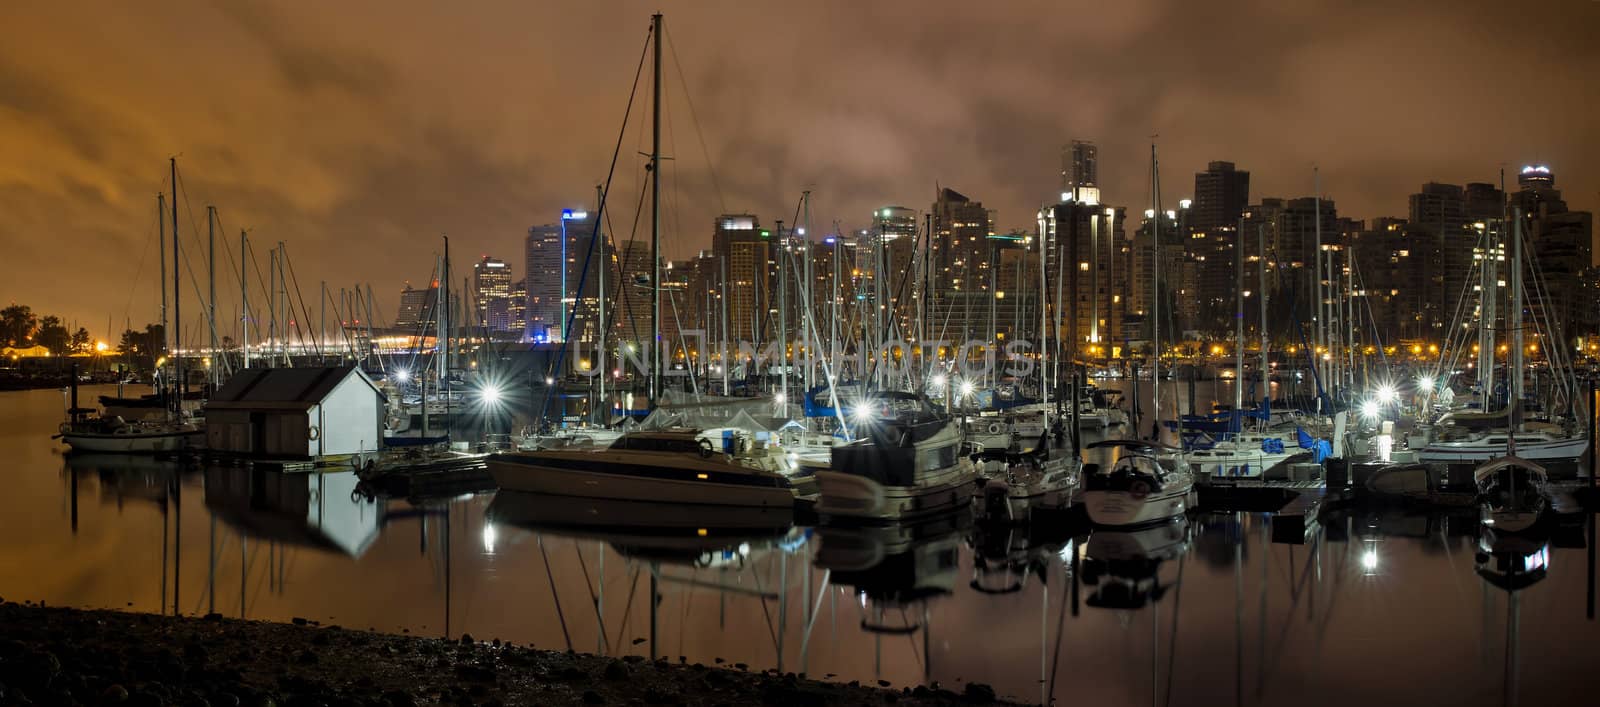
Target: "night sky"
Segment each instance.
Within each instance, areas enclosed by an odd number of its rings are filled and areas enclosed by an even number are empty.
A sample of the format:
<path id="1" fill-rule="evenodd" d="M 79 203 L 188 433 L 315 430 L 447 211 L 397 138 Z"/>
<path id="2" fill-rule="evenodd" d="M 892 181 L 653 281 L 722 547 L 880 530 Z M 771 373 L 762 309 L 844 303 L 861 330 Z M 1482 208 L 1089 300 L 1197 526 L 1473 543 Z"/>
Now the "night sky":
<path id="1" fill-rule="evenodd" d="M 308 301 L 322 278 L 373 283 L 388 321 L 402 280 L 426 281 L 441 232 L 451 234 L 458 274 L 484 253 L 510 260 L 521 278 L 521 239 L 528 225 L 553 221 L 562 207 L 585 207 L 605 176 L 652 11 L 667 14 L 665 240 L 673 258 L 709 245 L 711 219 L 722 211 L 754 211 L 766 222 L 791 219 L 801 190 L 811 188 L 815 227 L 862 225 L 871 208 L 892 203 L 925 210 L 942 184 L 997 208 L 1000 228 L 1031 227 L 1033 211 L 1058 192 L 1059 146 L 1073 137 L 1099 142 L 1104 201 L 1141 209 L 1148 203 L 1148 143 L 1159 133 L 1166 206 L 1187 195 L 1206 160 L 1232 160 L 1252 172 L 1251 197 L 1310 195 L 1313 164 L 1343 216 L 1406 215 L 1406 196 L 1425 181 L 1491 181 L 1527 162 L 1548 162 L 1574 209 L 1600 207 L 1598 2 L 1260 2 L 661 2 L 7 3 L 0 10 L 0 238 L 9 267 L 0 303 L 21 302 L 87 326 L 96 336 L 155 319 L 155 193 L 164 190 L 168 156 L 177 155 L 187 195 L 179 210 L 182 232 L 204 227 L 204 204 L 217 204 L 231 248 L 241 227 L 251 229 L 264 270 L 267 245 L 285 240 Z M 627 238 L 649 142 L 638 113 L 626 136 L 614 187 L 612 229 Z M 220 311 L 235 307 L 235 277 L 219 274 Z"/>

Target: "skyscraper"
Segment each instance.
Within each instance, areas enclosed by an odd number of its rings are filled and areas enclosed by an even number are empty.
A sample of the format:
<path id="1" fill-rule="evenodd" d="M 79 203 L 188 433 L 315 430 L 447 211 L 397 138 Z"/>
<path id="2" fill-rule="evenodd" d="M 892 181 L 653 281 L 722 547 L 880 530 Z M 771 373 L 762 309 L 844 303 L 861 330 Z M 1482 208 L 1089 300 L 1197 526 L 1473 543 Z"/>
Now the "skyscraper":
<path id="1" fill-rule="evenodd" d="M 562 328 L 562 283 L 565 270 L 563 263 L 563 232 L 559 223 L 529 227 L 525 245 L 525 284 L 526 294 L 525 315 L 526 339 L 533 342 L 560 341 Z"/>
<path id="2" fill-rule="evenodd" d="M 414 289 L 408 281 L 400 295 L 400 305 L 395 321 L 395 327 L 404 330 L 422 330 L 424 334 L 429 334 L 438 323 L 436 308 L 439 291 L 437 282 L 432 283 L 430 287 L 423 289 Z"/>
<path id="3" fill-rule="evenodd" d="M 1061 201 L 1082 201 L 1092 205 L 1099 201 L 1097 148 L 1093 142 L 1081 140 L 1073 140 L 1062 148 L 1061 189 L 1062 194 Z"/>
<path id="4" fill-rule="evenodd" d="M 1428 328 L 1434 331 L 1429 338 L 1436 338 L 1451 322 L 1463 297 L 1473 298 L 1474 302 L 1466 305 L 1464 311 L 1471 311 L 1475 307 L 1474 250 L 1480 247 L 1478 233 L 1467 218 L 1465 189 L 1457 185 L 1428 182 L 1409 198 L 1409 221 L 1412 227 L 1430 235 L 1426 248 L 1430 257 L 1436 258 L 1439 267 L 1428 274 L 1423 300 L 1428 312 L 1427 316 Z"/>
<path id="5" fill-rule="evenodd" d="M 1221 227 L 1235 227 L 1249 200 L 1250 172 L 1236 169 L 1234 163 L 1225 161 L 1214 161 L 1209 163 L 1206 171 L 1196 173 L 1194 196 L 1187 227 L 1194 231 L 1207 231 Z"/>
<path id="6" fill-rule="evenodd" d="M 507 301 L 511 291 L 511 270 L 504 261 L 484 255 L 478 263 L 474 264 L 472 274 L 473 303 L 477 326 L 489 332 L 504 332 L 510 329 L 510 312 Z"/>

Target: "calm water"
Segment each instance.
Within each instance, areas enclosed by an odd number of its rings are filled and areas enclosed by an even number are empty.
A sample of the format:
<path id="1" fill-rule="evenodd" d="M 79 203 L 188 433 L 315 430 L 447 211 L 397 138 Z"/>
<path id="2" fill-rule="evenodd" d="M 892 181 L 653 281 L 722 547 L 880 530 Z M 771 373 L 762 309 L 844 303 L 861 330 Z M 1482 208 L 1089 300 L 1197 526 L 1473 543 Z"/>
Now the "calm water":
<path id="1" fill-rule="evenodd" d="M 1590 605 L 1593 566 L 1583 519 L 1559 526 L 1518 551 L 1548 565 L 1542 579 L 1512 594 L 1481 577 L 1476 514 L 1358 513 L 1335 516 L 1299 544 L 1273 544 L 1267 516 L 1212 514 L 1139 534 L 1079 532 L 1062 524 L 1030 531 L 982 531 L 960 523 L 933 523 L 905 533 L 798 529 L 643 540 L 602 530 L 541 531 L 511 524 L 528 500 L 489 494 L 415 501 L 363 497 L 349 473 L 286 476 L 111 459 L 66 460 L 50 437 L 64 407 L 59 391 L 0 393 L 0 452 L 8 461 L 8 485 L 0 500 L 0 597 L 62 605 L 287 620 L 296 616 L 348 627 L 502 640 L 612 654 L 665 655 L 710 664 L 716 659 L 839 679 L 911 684 L 985 682 L 1015 700 L 1111 705 L 1214 704 L 1581 704 L 1600 636 Z M 651 580 L 662 598 L 651 616 Z"/>

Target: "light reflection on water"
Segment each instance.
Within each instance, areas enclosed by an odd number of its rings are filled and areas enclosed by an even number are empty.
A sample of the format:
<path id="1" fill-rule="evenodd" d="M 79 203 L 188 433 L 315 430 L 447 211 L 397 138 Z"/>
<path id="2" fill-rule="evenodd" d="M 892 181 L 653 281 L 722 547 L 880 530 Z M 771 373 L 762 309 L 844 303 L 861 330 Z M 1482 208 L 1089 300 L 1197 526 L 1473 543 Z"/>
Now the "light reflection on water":
<path id="1" fill-rule="evenodd" d="M 61 409 L 58 392 L 0 393 L 0 447 L 11 461 L 10 486 L 0 500 L 10 533 L 0 534 L 0 596 L 66 605 L 285 620 L 298 617 L 354 628 L 510 640 L 549 648 L 733 663 L 894 685 L 981 681 L 1020 701 L 1080 700 L 1103 704 L 1338 704 L 1424 700 L 1449 704 L 1571 703 L 1600 632 L 1586 614 L 1591 569 L 1585 527 L 1557 526 L 1545 538 L 1496 538 L 1483 533 L 1472 508 L 1453 513 L 1389 510 L 1333 514 L 1301 544 L 1273 543 L 1269 518 L 1259 514 L 1205 515 L 1139 532 L 1090 532 L 1063 522 L 1033 529 L 979 528 L 955 518 L 897 529 L 790 528 L 783 517 L 668 517 L 490 494 L 431 499 L 376 498 L 362 494 L 352 473 L 285 475 L 110 458 L 62 460 L 49 439 Z M 590 509 L 652 526 L 653 532 L 583 523 Z"/>

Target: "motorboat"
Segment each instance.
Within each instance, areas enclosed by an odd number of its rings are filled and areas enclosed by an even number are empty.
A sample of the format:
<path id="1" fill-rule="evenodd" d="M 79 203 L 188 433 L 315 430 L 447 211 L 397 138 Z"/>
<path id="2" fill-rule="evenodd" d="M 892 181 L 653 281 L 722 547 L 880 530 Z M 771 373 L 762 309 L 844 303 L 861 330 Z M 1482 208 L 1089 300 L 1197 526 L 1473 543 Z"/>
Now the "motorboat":
<path id="1" fill-rule="evenodd" d="M 975 506 L 976 515 L 981 519 L 992 522 L 1027 523 L 1035 512 L 1058 511 L 1067 508 L 1078 485 L 1081 462 L 1069 454 L 1049 449 L 1050 453 L 1030 455 L 1015 455 L 999 464 L 986 466 Z"/>
<path id="2" fill-rule="evenodd" d="M 675 427 L 627 432 L 605 447 L 573 447 L 492 454 L 486 464 L 501 489 L 566 496 L 715 506 L 792 507 L 797 501 L 808 502 L 816 498 L 816 479 L 793 464 L 779 447 L 768 445 L 747 431 L 729 428 L 709 429 Z"/>
<path id="3" fill-rule="evenodd" d="M 1482 501 L 1482 523 L 1504 533 L 1517 533 L 1534 528 L 1548 503 L 1543 493 L 1549 476 L 1543 467 L 1523 457 L 1508 454 L 1486 462 L 1474 468 L 1474 481 Z"/>
<path id="4" fill-rule="evenodd" d="M 1525 460 L 1570 460 L 1582 456 L 1589 446 L 1589 440 L 1580 434 L 1568 434 L 1554 425 L 1539 425 L 1538 428 L 1518 431 L 1513 434 L 1504 429 L 1468 432 L 1460 435 L 1444 435 L 1428 443 L 1419 453 L 1419 460 L 1425 462 L 1462 463 L 1484 462 L 1504 454 L 1513 436 L 1517 455 Z"/>
<path id="5" fill-rule="evenodd" d="M 992 412 L 968 416 L 963 422 L 966 448 L 973 453 L 1003 453 L 1009 450 L 1013 443 L 1012 425 L 1005 415 Z"/>
<path id="6" fill-rule="evenodd" d="M 1089 518 L 1095 525 L 1113 527 L 1137 526 L 1162 521 L 1184 515 L 1189 508 L 1194 490 L 1193 475 L 1184 467 L 1168 469 L 1156 455 L 1177 450 L 1152 442 L 1137 440 L 1106 440 L 1088 445 L 1089 449 L 1116 448 L 1122 453 L 1111 466 L 1104 468 L 1096 464 L 1085 464 L 1082 475 L 1082 489 L 1079 496 Z"/>
<path id="7" fill-rule="evenodd" d="M 546 434 L 538 434 L 531 431 L 526 431 L 515 439 L 516 448 L 525 451 L 574 447 L 608 447 L 624 434 L 624 430 L 585 425 L 559 429 Z"/>
<path id="8" fill-rule="evenodd" d="M 962 440 L 960 425 L 950 416 L 932 405 L 925 396 L 913 393 L 881 392 L 859 402 L 852 413 L 860 430 L 855 441 L 832 447 L 830 469 L 816 473 L 821 495 L 815 510 L 825 519 L 874 522 L 895 521 L 965 508 L 979 479 L 974 463 L 961 454 Z"/>

